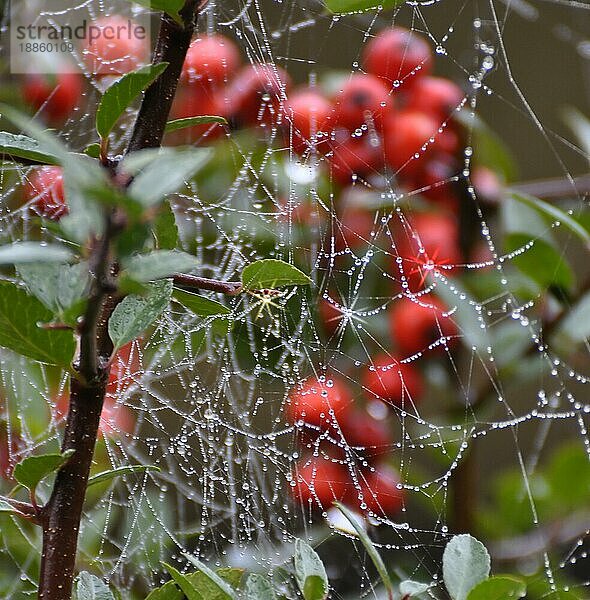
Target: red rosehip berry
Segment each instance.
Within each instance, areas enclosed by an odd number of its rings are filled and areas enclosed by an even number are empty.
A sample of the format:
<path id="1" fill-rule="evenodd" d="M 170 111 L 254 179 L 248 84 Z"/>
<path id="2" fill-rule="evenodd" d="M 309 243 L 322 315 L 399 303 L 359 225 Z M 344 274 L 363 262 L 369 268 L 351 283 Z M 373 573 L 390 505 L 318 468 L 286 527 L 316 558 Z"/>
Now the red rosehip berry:
<path id="1" fill-rule="evenodd" d="M 336 501 L 344 499 L 352 484 L 349 473 L 345 467 L 322 457 L 312 457 L 307 459 L 303 459 L 295 466 L 292 476 L 296 486 L 291 488 L 294 498 L 301 503 L 313 503 L 324 509 L 328 508 Z"/>
<path id="2" fill-rule="evenodd" d="M 465 96 L 461 89 L 454 83 L 447 79 L 439 77 L 428 76 L 419 78 L 412 87 L 408 94 L 407 103 L 408 108 L 430 114 L 442 121 L 448 120 L 456 109 L 460 106 Z"/>
<path id="3" fill-rule="evenodd" d="M 433 59 L 430 45 L 421 35 L 401 27 L 395 27 L 384 30 L 366 44 L 362 57 L 363 64 L 368 72 L 391 81 L 397 81 L 404 85 L 404 89 L 414 84 L 421 77 L 431 72 Z"/>
<path id="4" fill-rule="evenodd" d="M 25 102 L 31 105 L 50 124 L 58 124 L 65 120 L 79 103 L 82 93 L 82 76 L 76 73 L 61 73 L 57 74 L 30 74 L 25 76 L 22 88 L 22 92 Z"/>
<path id="5" fill-rule="evenodd" d="M 337 330 L 344 317 L 342 312 L 336 303 L 324 298 L 320 298 L 318 305 L 318 309 L 321 322 L 325 330 L 328 335 L 333 335 Z"/>
<path id="6" fill-rule="evenodd" d="M 391 516 L 397 513 L 403 507 L 404 497 L 403 489 L 399 487 L 400 481 L 399 474 L 392 468 L 386 465 L 379 465 L 372 471 L 364 473 L 359 476 L 360 491 L 367 510 L 377 515 Z"/>
<path id="7" fill-rule="evenodd" d="M 393 441 L 393 437 L 389 426 L 386 421 L 376 419 L 365 410 L 356 409 L 350 411 L 339 424 L 342 436 L 346 443 L 354 452 L 359 453 L 370 459 L 384 454 L 390 451 Z"/>
<path id="8" fill-rule="evenodd" d="M 63 172 L 61 167 L 53 166 L 46 166 L 35 169 L 29 174 L 25 183 L 23 192 L 25 200 L 37 214 L 48 219 L 56 221 L 68 213 L 68 209 L 65 199 L 63 181 Z"/>
<path id="9" fill-rule="evenodd" d="M 149 53 L 149 42 L 145 28 L 131 20 L 118 15 L 100 18 L 89 27 L 88 38 L 82 53 L 84 61 L 90 73 L 100 76 L 113 75 L 120 75 L 130 72 L 146 61 Z"/>
<path id="10" fill-rule="evenodd" d="M 346 185 L 360 177 L 365 178 L 373 174 L 378 174 L 383 163 L 383 150 L 380 138 L 374 133 L 366 133 L 360 136 L 352 136 L 348 130 L 339 128 L 332 132 L 329 143 L 331 151 L 326 155 L 331 168 L 331 174 L 335 181 L 342 185 Z"/>
<path id="11" fill-rule="evenodd" d="M 191 43 L 187 52 L 181 75 L 181 81 L 189 85 L 196 85 L 206 87 L 215 87 L 225 84 L 232 77 L 239 67 L 241 60 L 239 49 L 233 41 L 220 34 L 215 34 L 194 39 Z"/>
<path id="12" fill-rule="evenodd" d="M 229 85 L 227 92 L 227 113 L 233 126 L 260 124 L 264 126 L 277 121 L 290 84 L 290 78 L 286 71 L 269 63 L 246 65 L 238 72 L 235 78 Z"/>
<path id="13" fill-rule="evenodd" d="M 451 316 L 447 314 L 448 309 L 438 298 L 428 295 L 414 301 L 408 298 L 403 298 L 395 303 L 390 310 L 389 315 L 390 331 L 397 348 L 401 354 L 408 356 L 427 349 L 430 345 L 445 339 L 448 347 L 456 345 L 458 329 Z M 444 347 L 441 341 L 440 347 Z"/>
<path id="14" fill-rule="evenodd" d="M 370 394 L 389 404 L 400 407 L 407 407 L 419 401 L 423 388 L 421 375 L 413 365 L 408 363 L 401 363 L 396 359 L 388 354 L 382 353 L 372 359 L 372 363 L 365 371 L 363 377 L 363 384 Z"/>
<path id="15" fill-rule="evenodd" d="M 420 291 L 427 282 L 427 277 L 437 271 L 447 276 L 451 275 L 455 266 L 461 263 L 461 254 L 459 248 L 459 230 L 456 218 L 451 214 L 427 212 L 414 214 L 409 220 L 408 227 L 398 239 L 397 251 L 403 260 L 401 267 L 403 274 L 411 291 L 416 292 Z"/>
<path id="16" fill-rule="evenodd" d="M 122 393 L 129 388 L 132 383 L 136 381 L 141 371 L 141 361 L 139 340 L 133 340 L 120 348 L 115 354 L 111 362 L 108 384 L 106 391 L 107 395 L 114 397 Z"/>
<path id="17" fill-rule="evenodd" d="M 392 115 L 386 122 L 384 126 L 384 142 L 385 160 L 394 171 L 399 172 L 402 177 L 415 176 L 420 170 L 425 161 L 430 157 L 435 150 L 455 155 L 459 148 L 459 139 L 456 133 L 450 128 L 441 128 L 441 122 L 434 117 L 422 112 L 406 110 Z"/>
<path id="18" fill-rule="evenodd" d="M 301 420 L 308 424 L 326 429 L 332 425 L 335 418 L 339 419 L 346 412 L 352 401 L 351 395 L 345 384 L 340 380 L 332 376 L 326 376 L 325 378 L 309 377 L 291 390 L 286 410 L 290 421 L 296 422 Z"/>
<path id="19" fill-rule="evenodd" d="M 382 80 L 370 74 L 354 73 L 345 83 L 342 89 L 335 99 L 336 109 L 336 121 L 339 126 L 354 130 L 365 123 L 372 125 L 379 126 L 383 115 L 387 113 L 392 107 L 391 88 Z"/>
<path id="20" fill-rule="evenodd" d="M 378 229 L 375 223 L 375 213 L 365 208 L 354 206 L 345 206 L 342 211 L 339 217 L 339 221 L 336 226 L 338 228 L 333 232 L 335 249 L 340 252 L 346 249 L 357 250 L 366 247 L 372 243 L 373 237 L 371 234 Z"/>
<path id="21" fill-rule="evenodd" d="M 288 97 L 284 105 L 285 120 L 289 128 L 289 133 L 292 138 L 293 146 L 297 152 L 302 153 L 307 150 L 325 146 L 328 134 L 327 129 L 334 115 L 334 107 L 333 103 L 316 90 L 309 88 L 304 88 L 295 91 Z"/>
<path id="22" fill-rule="evenodd" d="M 10 427 L 6 421 L 0 421 L 0 477 L 8 480 L 12 480 L 12 475 L 15 465 L 23 459 L 25 454 L 26 446 L 25 442 L 17 432 Z"/>

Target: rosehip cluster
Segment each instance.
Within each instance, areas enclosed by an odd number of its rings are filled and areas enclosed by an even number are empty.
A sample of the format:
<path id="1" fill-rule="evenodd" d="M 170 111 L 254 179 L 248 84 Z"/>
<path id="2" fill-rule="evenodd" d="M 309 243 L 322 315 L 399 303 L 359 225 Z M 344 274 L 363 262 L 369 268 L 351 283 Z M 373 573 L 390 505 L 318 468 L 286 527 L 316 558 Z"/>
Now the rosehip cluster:
<path id="1" fill-rule="evenodd" d="M 303 450 L 303 456 L 295 465 L 292 475 L 292 492 L 296 500 L 313 508 L 326 509 L 336 501 L 341 501 L 355 510 L 368 511 L 376 515 L 393 515 L 402 508 L 403 496 L 399 474 L 382 459 L 394 441 L 387 421 L 375 418 L 367 409 L 355 407 L 351 393 L 344 382 L 335 376 L 309 377 L 291 391 L 286 409 L 290 422 L 294 423 L 299 433 L 298 442 Z"/>

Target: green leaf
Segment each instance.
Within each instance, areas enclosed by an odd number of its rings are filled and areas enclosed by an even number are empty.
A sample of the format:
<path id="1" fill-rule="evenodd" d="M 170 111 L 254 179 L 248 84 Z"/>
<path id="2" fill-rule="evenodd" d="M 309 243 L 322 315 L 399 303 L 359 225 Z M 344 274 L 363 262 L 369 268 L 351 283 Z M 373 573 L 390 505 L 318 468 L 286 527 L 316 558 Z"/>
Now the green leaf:
<path id="1" fill-rule="evenodd" d="M 156 320 L 168 305 L 172 291 L 172 281 L 164 280 L 148 285 L 148 292 L 146 296 L 131 295 L 124 298 L 116 307 L 109 320 L 108 327 L 109 334 L 116 350 L 128 342 L 136 338 Z"/>
<path id="2" fill-rule="evenodd" d="M 179 236 L 174 213 L 168 201 L 164 201 L 161 205 L 153 224 L 153 232 L 156 242 L 157 249 L 174 249 L 178 246 Z"/>
<path id="3" fill-rule="evenodd" d="M 393 585 L 385 565 L 381 556 L 364 529 L 360 524 L 352 511 L 337 501 L 334 505 L 340 510 L 353 526 L 360 540 L 372 561 L 388 593 L 393 594 Z"/>
<path id="4" fill-rule="evenodd" d="M 571 216 L 559 208 L 540 199 L 526 194 L 512 191 L 511 196 L 515 201 L 523 203 L 537 211 L 549 220 L 550 223 L 557 222 L 561 223 L 586 244 L 590 244 L 590 233 L 577 221 Z"/>
<path id="5" fill-rule="evenodd" d="M 165 132 L 168 133 L 197 125 L 220 123 L 218 124 L 227 124 L 227 120 L 223 117 L 210 115 L 202 115 L 193 117 L 183 118 L 168 121 L 165 128 Z"/>
<path id="6" fill-rule="evenodd" d="M 211 154 L 207 149 L 195 149 L 180 151 L 175 151 L 168 149 L 162 149 L 158 154 L 135 178 L 129 188 L 129 194 L 138 200 L 144 207 L 150 207 L 159 203 L 168 195 L 175 192 L 198 171 L 206 164 Z"/>
<path id="7" fill-rule="evenodd" d="M 18 159 L 24 159 L 42 164 L 56 165 L 60 164 L 59 158 L 51 152 L 45 150 L 38 141 L 25 135 L 15 134 L 3 131 L 0 134 L 0 154 L 4 155 L 9 161 L 11 158 Z"/>
<path id="8" fill-rule="evenodd" d="M 97 159 L 100 157 L 100 144 L 98 143 L 91 143 L 84 149 L 83 153 L 90 157 Z"/>
<path id="9" fill-rule="evenodd" d="M 262 575 L 253 573 L 249 575 L 246 581 L 245 591 L 246 593 L 246 600 L 277 600 L 277 597 L 270 581 Z"/>
<path id="10" fill-rule="evenodd" d="M 66 262 L 72 258 L 72 252 L 63 246 L 55 244 L 47 244 L 35 242 L 14 242 L 14 243 L 0 247 L 0 264 L 22 264 L 38 262 L 50 263 L 61 262 Z"/>
<path id="11" fill-rule="evenodd" d="M 244 268 L 241 279 L 245 290 L 252 290 L 268 288 L 275 288 L 293 285 L 309 285 L 313 282 L 309 277 L 297 268 L 292 265 L 280 260 L 272 259 L 263 259 L 250 264 Z"/>
<path id="12" fill-rule="evenodd" d="M 0 513 L 9 513 L 13 514 L 18 513 L 20 512 L 8 502 L 4 500 L 0 499 Z"/>
<path id="13" fill-rule="evenodd" d="M 88 264 L 82 262 L 71 265 L 67 264 L 47 264 L 35 263 L 28 265 L 22 265 L 18 267 L 18 273 L 25 284 L 29 292 L 37 298 L 50 310 L 61 317 L 72 307 L 83 298 L 89 282 Z"/>
<path id="14" fill-rule="evenodd" d="M 530 235 L 524 234 L 511 234 L 506 237 L 505 248 L 507 252 L 520 252 L 509 260 L 523 273 L 543 287 L 557 286 L 566 289 L 571 289 L 574 282 L 574 274 L 563 253 L 542 238 L 531 240 Z"/>
<path id="15" fill-rule="evenodd" d="M 134 3 L 145 7 L 153 11 L 158 11 L 165 12 L 181 25 L 183 25 L 183 21 L 179 12 L 184 5 L 184 0 L 130 0 Z"/>
<path id="16" fill-rule="evenodd" d="M 201 595 L 204 600 L 227 600 L 227 595 L 202 572 L 196 572 L 185 575 L 185 577 L 190 583 Z M 151 592 L 145 600 L 185 600 L 185 596 L 178 588 L 174 581 L 169 581 L 158 589 Z M 216 569 L 217 576 L 218 575 L 231 586 L 235 588 L 239 587 L 243 572 L 241 569 L 229 568 Z"/>
<path id="17" fill-rule="evenodd" d="M 332 0 L 326 0 L 326 6 L 332 13 L 344 13 L 359 12 L 378 9 L 388 9 L 403 4 L 405 0 Z"/>
<path id="18" fill-rule="evenodd" d="M 305 600 L 323 600 L 328 597 L 329 589 L 329 584 L 325 568 L 320 558 L 313 548 L 301 539 L 296 539 L 294 560 L 295 576 L 298 586 Z"/>
<path id="19" fill-rule="evenodd" d="M 217 315 L 226 315 L 231 314 L 231 310 L 219 302 L 210 299 L 199 295 L 181 290 L 175 288 L 172 295 L 174 299 L 195 314 L 199 316 L 205 317 Z"/>
<path id="20" fill-rule="evenodd" d="M 169 63 L 163 62 L 155 65 L 151 64 L 123 75 L 106 90 L 100 101 L 96 115 L 96 128 L 99 135 L 103 139 L 107 138 L 115 124 L 126 109 L 140 93 L 146 89 L 167 68 Z"/>
<path id="21" fill-rule="evenodd" d="M 173 250 L 157 250 L 145 254 L 141 254 L 133 256 L 126 261 L 124 265 L 125 271 L 128 276 L 139 282 L 146 282 L 170 276 L 175 273 L 185 273 L 193 269 L 197 266 L 197 258 L 184 252 Z"/>
<path id="22" fill-rule="evenodd" d="M 582 148 L 586 155 L 590 157 L 590 120 L 578 110 L 575 108 L 570 106 L 565 108 L 562 113 L 564 120 L 579 141 Z"/>
<path id="23" fill-rule="evenodd" d="M 78 574 L 74 581 L 72 593 L 73 593 L 73 600 L 115 600 L 113 595 L 108 586 L 100 579 L 94 575 L 85 571 L 83 571 Z"/>
<path id="24" fill-rule="evenodd" d="M 405 580 L 400 583 L 399 588 L 399 592 L 402 597 L 407 596 L 413 597 L 418 596 L 426 592 L 432 585 L 424 583 L 411 580 Z"/>
<path id="25" fill-rule="evenodd" d="M 101 484 L 114 478 L 124 476 L 129 474 L 147 472 L 159 472 L 161 468 L 151 465 L 130 465 L 98 473 L 90 477 L 88 481 L 88 487 L 95 485 Z"/>
<path id="26" fill-rule="evenodd" d="M 479 583 L 468 593 L 467 600 L 505 600 L 523 598 L 526 594 L 526 583 L 517 577 L 509 576 L 494 576 Z"/>
<path id="27" fill-rule="evenodd" d="M 558 330 L 557 335 L 566 337 L 569 341 L 578 343 L 584 341 L 590 337 L 590 292 L 584 296 L 573 306 L 562 320 Z"/>
<path id="28" fill-rule="evenodd" d="M 490 557 L 484 545 L 470 534 L 462 534 L 453 537 L 446 546 L 443 555 L 443 579 L 449 593 L 454 600 L 466 600 L 467 596 L 472 588 L 482 581 L 488 578 L 490 571 Z"/>
<path id="29" fill-rule="evenodd" d="M 178 587 L 179 587 L 188 600 L 205 600 L 189 580 L 189 579 L 173 567 L 166 563 L 162 563 L 169 573 Z"/>
<path id="30" fill-rule="evenodd" d="M 22 461 L 15 465 L 13 473 L 14 479 L 23 486 L 33 492 L 40 481 L 52 473 L 56 471 L 74 454 L 75 450 L 71 449 L 61 453 L 47 454 L 27 457 Z"/>
<path id="31" fill-rule="evenodd" d="M 0 346 L 8 348 L 17 353 L 43 363 L 62 366 L 68 366 L 73 358 L 75 347 L 73 335 L 67 331 L 45 330 L 38 327 L 37 323 L 51 322 L 53 315 L 41 302 L 14 284 L 6 281 L 0 281 Z"/>
<path id="32" fill-rule="evenodd" d="M 199 560 L 187 553 L 183 553 L 186 558 L 202 573 L 206 576 L 206 578 L 216 586 L 224 595 L 233 600 L 237 600 L 237 596 L 234 589 L 222 578 L 215 572 Z M 208 599 L 203 596 L 204 600 L 208 600 Z"/>

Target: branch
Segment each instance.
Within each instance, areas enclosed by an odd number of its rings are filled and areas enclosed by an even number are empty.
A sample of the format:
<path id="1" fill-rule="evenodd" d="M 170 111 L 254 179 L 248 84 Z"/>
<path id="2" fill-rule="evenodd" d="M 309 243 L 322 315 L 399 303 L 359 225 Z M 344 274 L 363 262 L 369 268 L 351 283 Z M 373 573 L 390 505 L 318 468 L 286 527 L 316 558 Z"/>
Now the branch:
<path id="1" fill-rule="evenodd" d="M 27 519 L 31 521 L 36 524 L 40 525 L 41 523 L 38 513 L 34 506 L 31 503 L 23 502 L 4 496 L 0 496 L 0 500 L 6 503 L 11 505 L 14 510 L 16 515 Z"/>
<path id="2" fill-rule="evenodd" d="M 213 279 L 206 278 L 183 274 L 174 274 L 173 278 L 174 284 L 180 286 L 191 289 L 196 289 L 207 290 L 229 295 L 236 295 L 242 292 L 242 286 L 241 282 L 225 282 Z"/>
<path id="3" fill-rule="evenodd" d="M 183 27 L 166 14 L 162 13 L 160 29 L 152 63 L 157 64 L 168 61 L 169 66 L 147 89 L 137 118 L 131 140 L 127 149 L 127 153 L 146 148 L 155 148 L 160 146 L 166 124 L 181 72 L 185 57 L 193 35 L 198 7 L 198 0 L 187 0 L 180 12 L 185 25 Z"/>
<path id="4" fill-rule="evenodd" d="M 571 179 L 561 178 L 553 178 L 520 183 L 509 187 L 515 191 L 544 199 L 557 199 L 572 196 L 584 195 L 590 193 L 590 174 L 572 178 Z"/>

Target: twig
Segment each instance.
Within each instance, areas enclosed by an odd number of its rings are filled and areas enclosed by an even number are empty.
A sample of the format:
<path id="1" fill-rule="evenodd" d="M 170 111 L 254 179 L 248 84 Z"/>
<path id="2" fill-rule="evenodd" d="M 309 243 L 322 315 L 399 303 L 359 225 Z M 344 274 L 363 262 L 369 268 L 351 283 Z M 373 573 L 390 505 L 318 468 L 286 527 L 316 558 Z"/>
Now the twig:
<path id="1" fill-rule="evenodd" d="M 229 295 L 236 295 L 242 292 L 242 284 L 239 282 L 225 282 L 218 280 L 206 278 L 183 274 L 174 274 L 173 278 L 174 284 L 180 286 L 191 289 L 196 289 L 207 290 Z"/>
<path id="2" fill-rule="evenodd" d="M 510 186 L 512 190 L 522 193 L 546 199 L 557 199 L 572 196 L 582 195 L 590 193 L 590 174 L 569 179 L 563 178 L 553 178 L 520 183 Z"/>
<path id="3" fill-rule="evenodd" d="M 11 505 L 14 509 L 16 515 L 27 519 L 37 524 L 41 524 L 40 523 L 38 512 L 35 507 L 31 504 L 26 502 L 19 501 L 8 497 L 0 496 L 0 500 Z"/>

